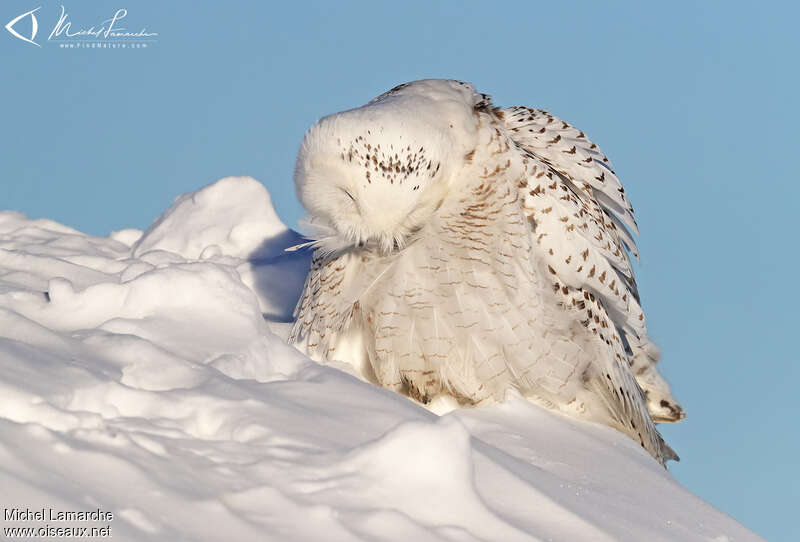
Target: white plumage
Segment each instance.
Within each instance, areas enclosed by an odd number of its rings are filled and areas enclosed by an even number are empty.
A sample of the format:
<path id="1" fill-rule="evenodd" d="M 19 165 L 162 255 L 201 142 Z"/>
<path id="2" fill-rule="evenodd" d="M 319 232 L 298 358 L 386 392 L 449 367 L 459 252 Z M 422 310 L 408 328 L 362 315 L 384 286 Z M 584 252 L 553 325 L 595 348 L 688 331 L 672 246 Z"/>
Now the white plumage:
<path id="1" fill-rule="evenodd" d="M 298 156 L 295 177 L 298 195 L 309 212 L 315 251 L 290 340 L 317 360 L 362 359 L 365 378 L 424 402 L 444 393 L 467 405 L 500 400 L 511 387 L 547 406 L 618 428 L 633 438 L 661 462 L 676 457 L 655 428 L 654 422 L 677 421 L 685 416 L 655 367 L 659 353 L 648 339 L 628 252 L 637 253 L 629 228 L 638 234 L 632 208 L 606 157 L 583 133 L 544 111 L 524 107 L 496 108 L 470 84 L 448 80 L 426 80 L 400 85 L 359 108 L 325 117 L 308 131 Z"/>

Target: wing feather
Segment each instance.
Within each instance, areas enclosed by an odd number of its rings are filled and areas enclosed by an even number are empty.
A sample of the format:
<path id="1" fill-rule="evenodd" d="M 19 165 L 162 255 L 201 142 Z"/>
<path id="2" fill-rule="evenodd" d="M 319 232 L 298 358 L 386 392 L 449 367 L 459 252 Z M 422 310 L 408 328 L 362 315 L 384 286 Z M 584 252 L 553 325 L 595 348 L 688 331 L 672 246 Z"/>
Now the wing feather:
<path id="1" fill-rule="evenodd" d="M 584 133 L 546 111 L 522 106 L 516 106 L 502 110 L 506 124 L 513 139 L 553 166 L 555 170 L 574 180 L 579 187 L 589 192 L 584 186 L 589 186 L 593 195 L 602 203 L 607 210 L 613 213 L 637 235 L 638 231 L 633 209 L 626 197 L 624 188 L 614 172 L 611 163 L 596 144 L 589 139 Z"/>
<path id="2" fill-rule="evenodd" d="M 525 212 L 533 222 L 534 234 L 540 254 L 563 284 L 591 291 L 602 299 L 616 326 L 636 340 L 646 335 L 644 314 L 639 304 L 635 280 L 618 228 L 602 210 L 599 203 L 583 193 L 572 190 L 569 183 L 548 164 L 530 152 L 527 158 L 532 172 L 523 188 Z"/>
<path id="3" fill-rule="evenodd" d="M 638 259 L 638 251 L 634 237 L 638 231 L 633 209 L 610 162 L 597 145 L 581 131 L 546 111 L 519 106 L 497 111 L 508 134 L 527 156 L 534 174 L 519 186 L 525 199 L 526 212 L 532 221 L 536 236 L 538 256 L 546 261 L 563 287 L 576 288 L 590 292 L 598 297 L 620 335 L 639 382 L 648 393 L 648 409 L 661 421 L 678 421 L 686 416 L 672 396 L 668 386 L 655 367 L 659 357 L 645 354 L 657 350 L 647 336 L 646 323 L 630 258 L 628 252 Z"/>
<path id="4" fill-rule="evenodd" d="M 502 110 L 504 122 L 511 138 L 538 163 L 538 172 L 545 172 L 541 178 L 531 177 L 526 188 L 526 206 L 532 219 L 551 238 L 544 240 L 545 256 L 568 284 L 575 287 L 588 288 L 603 299 L 616 326 L 638 338 L 646 334 L 644 316 L 638 301 L 638 292 L 628 250 L 638 259 L 637 246 L 628 228 L 637 235 L 638 231 L 633 209 L 618 178 L 614 172 L 610 161 L 585 133 L 546 111 L 522 106 L 517 106 Z M 579 254 L 578 262 L 565 260 L 573 253 Z M 550 207 L 558 211 L 558 215 L 542 212 Z"/>
<path id="5" fill-rule="evenodd" d="M 303 293 L 295 309 L 294 315 L 296 319 L 289 337 L 289 343 L 303 345 L 308 354 L 318 359 L 326 359 L 335 347 L 337 338 L 346 330 L 352 317 L 354 306 L 353 299 L 346 294 L 346 272 L 350 255 L 346 254 L 340 255 L 331 254 L 319 248 L 314 251 L 310 269 L 303 289 Z"/>

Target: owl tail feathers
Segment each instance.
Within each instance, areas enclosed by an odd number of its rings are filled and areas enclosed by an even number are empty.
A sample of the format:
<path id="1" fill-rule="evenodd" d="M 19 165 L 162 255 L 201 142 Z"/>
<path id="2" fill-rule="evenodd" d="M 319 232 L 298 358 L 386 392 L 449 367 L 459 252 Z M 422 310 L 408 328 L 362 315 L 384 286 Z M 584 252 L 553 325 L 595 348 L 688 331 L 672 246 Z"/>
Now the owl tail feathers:
<path id="1" fill-rule="evenodd" d="M 625 367 L 614 364 L 609 370 L 590 379 L 587 386 L 604 404 L 611 419 L 608 424 L 624 433 L 638 443 L 654 458 L 664 467 L 669 460 L 678 460 L 678 456 L 672 448 L 664 441 L 648 411 L 645 396 L 630 371 Z"/>
<path id="2" fill-rule="evenodd" d="M 661 443 L 663 453 L 664 461 L 672 460 L 677 462 L 681 461 L 679 455 L 675 452 L 673 448 L 666 443 L 663 438 L 659 432 L 660 445 Z"/>

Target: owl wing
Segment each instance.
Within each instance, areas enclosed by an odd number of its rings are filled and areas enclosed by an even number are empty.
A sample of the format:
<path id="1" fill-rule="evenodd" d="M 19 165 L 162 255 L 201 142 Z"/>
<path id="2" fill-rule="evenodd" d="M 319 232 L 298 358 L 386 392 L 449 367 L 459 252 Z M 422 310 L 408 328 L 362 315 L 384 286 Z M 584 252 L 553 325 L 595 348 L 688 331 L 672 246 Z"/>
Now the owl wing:
<path id="1" fill-rule="evenodd" d="M 533 163 L 534 172 L 522 188 L 526 212 L 533 222 L 540 252 L 563 286 L 596 295 L 619 334 L 640 384 L 646 391 L 651 414 L 660 422 L 678 421 L 686 417 L 683 409 L 672 396 L 669 386 L 659 374 L 655 366 L 659 358 L 657 349 L 647 337 L 646 325 L 629 254 L 638 259 L 638 250 L 631 232 L 638 234 L 634 211 L 609 160 L 584 132 L 543 110 L 517 106 L 499 111 L 508 133 Z"/>
<path id="2" fill-rule="evenodd" d="M 347 327 L 353 313 L 353 302 L 345 295 L 345 287 L 347 256 L 335 255 L 317 248 L 313 254 L 311 266 L 304 285 L 303 292 L 294 311 L 295 321 L 288 342 L 301 346 L 309 355 L 318 359 L 327 359 L 335 347 L 338 336 Z"/>
<path id="3" fill-rule="evenodd" d="M 628 230 L 638 233 L 633 210 L 610 163 L 597 146 L 581 131 L 544 111 L 525 107 L 513 107 L 501 111 L 510 137 L 534 160 L 536 170 L 523 188 L 526 213 L 533 220 L 539 245 L 543 250 L 544 257 L 562 282 L 572 287 L 588 290 L 600 298 L 614 323 L 627 340 L 634 342 L 645 340 L 646 326 L 628 251 L 638 258 L 636 243 Z"/>

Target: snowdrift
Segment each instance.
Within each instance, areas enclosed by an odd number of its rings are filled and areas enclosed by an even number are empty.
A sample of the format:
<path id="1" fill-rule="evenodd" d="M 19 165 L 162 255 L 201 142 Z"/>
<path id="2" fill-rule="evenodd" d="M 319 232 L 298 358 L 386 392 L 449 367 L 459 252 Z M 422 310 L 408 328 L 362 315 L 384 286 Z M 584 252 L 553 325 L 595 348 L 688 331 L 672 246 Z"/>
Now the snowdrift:
<path id="1" fill-rule="evenodd" d="M 761 539 L 683 488 L 633 441 L 609 428 L 575 421 L 514 398 L 497 407 L 455 411 L 440 417 L 400 396 L 361 381 L 339 368 L 317 365 L 283 342 L 309 261 L 308 252 L 283 252 L 302 240 L 279 221 L 265 187 L 251 178 L 228 178 L 180 198 L 146 231 L 122 230 L 104 238 L 92 237 L 49 220 L 33 220 L 13 211 L 0 212 L 0 493 L 4 510 L 1 529 L 30 528 L 40 538 L 59 527 L 105 527 L 118 540 L 435 541 L 748 541 Z M 95 512 L 90 518 L 64 522 L 59 512 Z"/>

